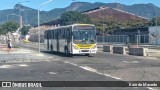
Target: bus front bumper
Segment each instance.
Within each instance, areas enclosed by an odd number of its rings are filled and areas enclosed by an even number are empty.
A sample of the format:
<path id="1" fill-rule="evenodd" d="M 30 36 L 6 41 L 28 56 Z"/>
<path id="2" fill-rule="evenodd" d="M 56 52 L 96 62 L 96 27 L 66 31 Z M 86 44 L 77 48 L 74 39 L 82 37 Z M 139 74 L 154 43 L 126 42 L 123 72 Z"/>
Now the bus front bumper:
<path id="1" fill-rule="evenodd" d="M 93 54 L 97 53 L 97 49 L 80 49 L 76 50 L 74 49 L 72 53 L 73 54 Z"/>

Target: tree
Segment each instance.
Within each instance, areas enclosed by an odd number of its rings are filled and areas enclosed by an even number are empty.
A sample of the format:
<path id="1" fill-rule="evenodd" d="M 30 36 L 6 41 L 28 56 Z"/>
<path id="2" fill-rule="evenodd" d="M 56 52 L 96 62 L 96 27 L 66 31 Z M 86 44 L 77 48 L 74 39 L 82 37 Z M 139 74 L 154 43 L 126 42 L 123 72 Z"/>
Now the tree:
<path id="1" fill-rule="evenodd" d="M 93 18 L 92 20 L 93 24 L 95 24 L 97 28 L 97 30 L 101 31 L 101 33 L 104 29 L 104 32 L 108 33 L 112 33 L 114 30 L 123 29 L 130 28 L 143 27 L 148 26 L 148 22 L 143 20 L 138 19 L 134 20 L 135 19 L 125 20 L 117 20 L 111 17 L 107 17 L 107 16 L 102 20 L 103 19 L 99 19 Z"/>
<path id="2" fill-rule="evenodd" d="M 27 35 L 29 30 L 30 26 L 23 26 L 23 28 L 21 30 L 21 34 L 23 35 Z"/>
<path id="3" fill-rule="evenodd" d="M 7 34 L 9 32 L 13 32 L 17 30 L 19 26 L 18 25 L 16 22 L 7 22 L 3 24 L 2 24 L 0 28 L 0 34 Z"/>
<path id="4" fill-rule="evenodd" d="M 4 34 L 2 27 L 2 25 L 0 25 L 0 35 Z"/>
<path id="5" fill-rule="evenodd" d="M 156 17 L 154 18 L 149 22 L 149 26 L 156 26 L 156 22 L 157 22 L 157 26 L 159 26 L 160 24 L 160 17 Z"/>
<path id="6" fill-rule="evenodd" d="M 78 12 L 71 11 L 63 14 L 62 13 L 60 20 L 61 18 L 61 25 L 68 25 L 76 23 L 91 23 L 91 22 L 90 18 L 86 15 L 82 14 Z"/>

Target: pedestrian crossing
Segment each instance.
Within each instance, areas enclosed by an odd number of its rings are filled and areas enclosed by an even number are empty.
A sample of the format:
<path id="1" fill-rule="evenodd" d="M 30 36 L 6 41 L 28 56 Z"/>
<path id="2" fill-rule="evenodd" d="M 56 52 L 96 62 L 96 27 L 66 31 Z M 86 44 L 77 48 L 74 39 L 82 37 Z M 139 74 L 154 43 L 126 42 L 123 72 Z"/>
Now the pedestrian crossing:
<path id="1" fill-rule="evenodd" d="M 3 64 L 5 65 L 0 65 L 0 69 L 6 69 L 19 67 L 28 67 L 28 65 L 26 64 Z"/>

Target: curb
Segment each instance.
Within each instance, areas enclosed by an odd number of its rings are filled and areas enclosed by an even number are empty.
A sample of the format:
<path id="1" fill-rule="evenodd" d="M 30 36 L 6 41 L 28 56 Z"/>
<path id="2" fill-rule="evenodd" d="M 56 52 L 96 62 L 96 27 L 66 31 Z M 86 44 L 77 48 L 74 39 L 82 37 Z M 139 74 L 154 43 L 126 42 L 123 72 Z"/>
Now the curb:
<path id="1" fill-rule="evenodd" d="M 1 59 L 0 64 L 11 63 L 19 63 L 26 62 L 24 63 L 29 62 L 49 62 L 58 60 L 58 58 L 50 58 L 48 59 L 40 59 L 42 60 L 36 59 L 25 59 L 27 60 L 23 59 L 11 60 L 7 61 L 9 60 L 2 60 Z"/>

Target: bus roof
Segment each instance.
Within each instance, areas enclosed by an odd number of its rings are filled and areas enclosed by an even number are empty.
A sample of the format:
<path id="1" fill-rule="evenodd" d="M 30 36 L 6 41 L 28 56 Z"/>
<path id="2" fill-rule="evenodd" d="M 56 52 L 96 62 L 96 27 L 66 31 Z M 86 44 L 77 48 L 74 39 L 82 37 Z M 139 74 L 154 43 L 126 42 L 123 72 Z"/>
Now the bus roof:
<path id="1" fill-rule="evenodd" d="M 95 26 L 92 24 L 72 24 L 72 25 L 60 26 L 55 27 L 51 29 L 47 29 L 50 30 L 58 29 L 63 28 L 69 28 L 75 26 Z"/>

